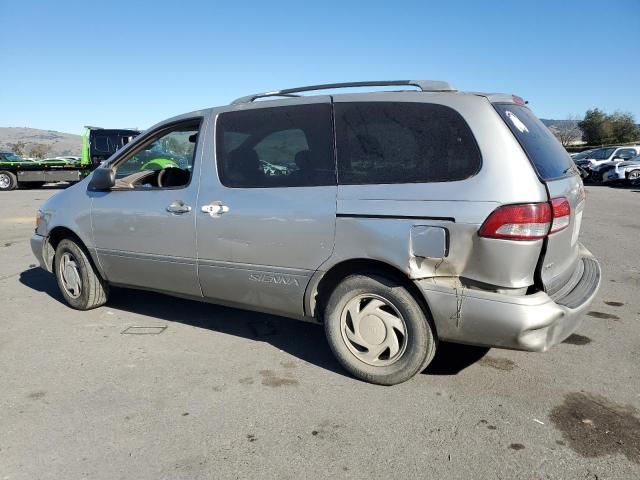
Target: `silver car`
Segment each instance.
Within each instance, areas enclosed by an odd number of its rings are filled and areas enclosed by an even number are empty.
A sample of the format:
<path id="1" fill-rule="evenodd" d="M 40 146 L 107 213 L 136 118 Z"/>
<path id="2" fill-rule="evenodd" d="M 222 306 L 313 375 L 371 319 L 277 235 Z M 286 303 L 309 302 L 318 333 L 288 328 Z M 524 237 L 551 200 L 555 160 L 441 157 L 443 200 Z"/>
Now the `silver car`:
<path id="1" fill-rule="evenodd" d="M 622 183 L 626 182 L 632 186 L 640 186 L 640 156 L 633 156 L 633 157 L 614 162 L 610 162 L 599 167 L 597 171 L 597 175 L 601 180 L 602 183 Z"/>
<path id="2" fill-rule="evenodd" d="M 600 287 L 600 264 L 578 241 L 585 200 L 584 186 L 568 154 L 518 96 L 459 92 L 444 81 L 392 81 L 321 85 L 250 95 L 225 106 L 180 115 L 155 125 L 110 158 L 87 179 L 47 200 L 39 212 L 32 248 L 42 267 L 54 273 L 64 298 L 72 308 L 87 310 L 107 303 L 109 285 L 126 286 L 322 323 L 331 349 L 345 369 L 358 378 L 385 386 L 405 381 L 428 366 L 442 341 L 543 352 L 573 333 Z M 300 96 L 307 91 L 388 85 L 406 90 Z"/>

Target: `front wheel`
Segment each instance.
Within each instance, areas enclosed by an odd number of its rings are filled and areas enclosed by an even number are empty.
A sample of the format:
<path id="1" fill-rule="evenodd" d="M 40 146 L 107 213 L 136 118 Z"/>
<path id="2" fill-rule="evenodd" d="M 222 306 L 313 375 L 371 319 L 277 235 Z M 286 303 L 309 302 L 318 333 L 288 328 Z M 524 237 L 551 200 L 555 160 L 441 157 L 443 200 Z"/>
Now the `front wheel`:
<path id="1" fill-rule="evenodd" d="M 635 187 L 640 186 L 640 170 L 631 170 L 627 175 L 627 179 L 630 185 L 634 186 Z"/>
<path id="2" fill-rule="evenodd" d="M 108 285 L 100 276 L 93 266 L 84 250 L 72 239 L 63 239 L 57 246 L 54 259 L 54 271 L 59 288 L 66 302 L 73 308 L 80 310 L 89 310 L 100 306 L 106 303 L 108 292 Z"/>
<path id="3" fill-rule="evenodd" d="M 330 296 L 326 306 L 324 319 L 326 336 L 333 353 L 344 368 L 357 378 L 380 385 L 393 385 L 406 381 L 426 368 L 435 355 L 436 343 L 434 332 L 423 310 L 408 290 L 396 282 L 381 276 L 360 274 L 347 277 L 335 289 Z"/>
<path id="4" fill-rule="evenodd" d="M 15 175 L 11 172 L 7 171 L 0 171 L 0 191 L 9 191 L 15 189 L 17 186 L 17 179 Z"/>

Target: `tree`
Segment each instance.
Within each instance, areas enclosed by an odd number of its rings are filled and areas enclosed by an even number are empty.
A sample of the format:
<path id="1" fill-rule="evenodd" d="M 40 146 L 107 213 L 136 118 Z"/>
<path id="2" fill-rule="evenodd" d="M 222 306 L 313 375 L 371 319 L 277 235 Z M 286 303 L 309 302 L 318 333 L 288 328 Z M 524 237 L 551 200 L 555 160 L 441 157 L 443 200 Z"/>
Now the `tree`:
<path id="1" fill-rule="evenodd" d="M 578 123 L 583 133 L 583 140 L 590 145 L 597 145 L 619 143 L 629 143 L 640 139 L 640 129 L 636 126 L 634 116 L 628 112 L 619 112 L 609 115 L 596 108 L 597 109 L 587 111 L 583 120 Z"/>
<path id="2" fill-rule="evenodd" d="M 565 147 L 575 144 L 582 137 L 582 132 L 578 124 L 577 116 L 571 116 L 566 120 L 560 121 L 551 127 L 551 130 L 561 143 Z"/>
<path id="3" fill-rule="evenodd" d="M 29 154 L 30 156 L 35 158 L 42 159 L 46 157 L 51 148 L 49 145 L 43 144 L 36 144 L 30 149 Z"/>
<path id="4" fill-rule="evenodd" d="M 11 144 L 9 144 L 12 151 L 17 155 L 21 157 L 25 155 L 26 153 L 26 143 L 22 141 L 18 141 L 18 142 Z"/>
<path id="5" fill-rule="evenodd" d="M 628 112 L 617 112 L 607 117 L 611 125 L 612 136 L 613 138 L 613 143 L 626 143 L 635 141 L 640 139 L 640 129 L 636 126 L 634 118 L 632 114 Z"/>
<path id="6" fill-rule="evenodd" d="M 607 143 L 607 142 L 611 136 L 611 124 L 608 122 L 606 113 L 596 108 L 592 110 L 587 110 L 584 119 L 577 124 L 582 131 L 582 139 L 589 145 L 598 145 Z"/>

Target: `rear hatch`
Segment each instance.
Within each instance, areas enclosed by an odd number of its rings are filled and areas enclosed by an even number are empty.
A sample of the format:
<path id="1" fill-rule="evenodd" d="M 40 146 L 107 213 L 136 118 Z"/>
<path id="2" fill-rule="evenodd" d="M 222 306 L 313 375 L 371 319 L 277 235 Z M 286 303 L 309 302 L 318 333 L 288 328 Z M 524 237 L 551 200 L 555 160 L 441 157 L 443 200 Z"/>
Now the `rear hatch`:
<path id="1" fill-rule="evenodd" d="M 581 279 L 581 266 L 578 241 L 584 205 L 585 194 L 583 184 L 576 167 L 567 152 L 549 130 L 526 106 L 512 103 L 497 103 L 493 105 L 519 142 L 530 160 L 540 179 L 545 184 L 554 212 L 554 217 L 551 232 L 547 237 L 542 251 L 537 274 L 545 289 L 551 296 L 565 289 Z"/>

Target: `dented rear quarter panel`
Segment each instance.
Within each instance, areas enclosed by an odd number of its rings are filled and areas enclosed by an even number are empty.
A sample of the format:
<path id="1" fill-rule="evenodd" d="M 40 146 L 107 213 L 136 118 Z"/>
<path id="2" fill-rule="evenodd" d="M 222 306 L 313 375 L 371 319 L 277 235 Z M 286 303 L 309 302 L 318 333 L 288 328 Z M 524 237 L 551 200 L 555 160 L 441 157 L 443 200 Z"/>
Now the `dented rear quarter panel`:
<path id="1" fill-rule="evenodd" d="M 460 277 L 498 289 L 516 289 L 533 285 L 536 266 L 543 246 L 543 241 L 510 241 L 480 238 L 476 232 L 491 212 L 501 205 L 547 201 L 547 192 L 516 139 L 485 97 L 471 94 L 407 93 L 401 99 L 407 102 L 430 102 L 452 107 L 464 117 L 475 137 L 482 156 L 481 170 L 472 177 L 459 181 L 415 184 L 339 185 L 337 195 L 336 241 L 333 255 L 320 269 L 325 271 L 343 261 L 355 258 L 373 259 L 387 263 L 403 271 L 412 279 L 440 277 Z M 437 257 L 417 256 L 412 250 L 411 230 L 417 226 L 445 228 L 447 233 L 446 255 Z M 397 95 L 382 92 L 368 95 L 365 101 L 398 101 Z M 362 101 L 362 97 L 355 95 L 335 95 L 334 102 Z"/>

